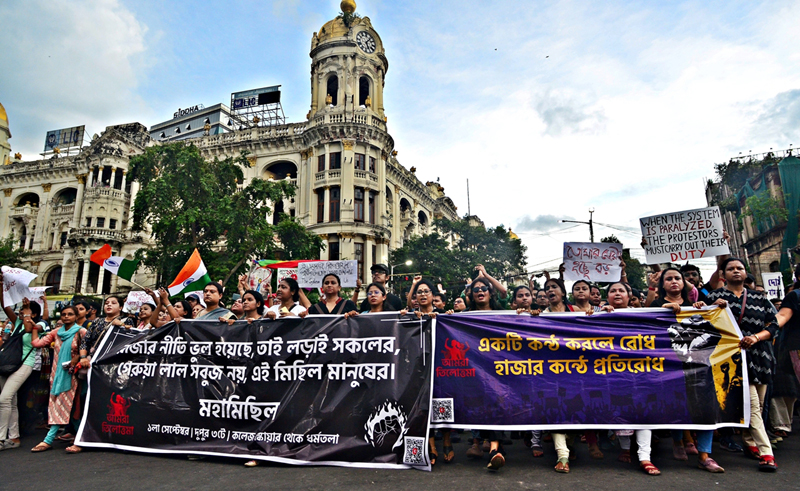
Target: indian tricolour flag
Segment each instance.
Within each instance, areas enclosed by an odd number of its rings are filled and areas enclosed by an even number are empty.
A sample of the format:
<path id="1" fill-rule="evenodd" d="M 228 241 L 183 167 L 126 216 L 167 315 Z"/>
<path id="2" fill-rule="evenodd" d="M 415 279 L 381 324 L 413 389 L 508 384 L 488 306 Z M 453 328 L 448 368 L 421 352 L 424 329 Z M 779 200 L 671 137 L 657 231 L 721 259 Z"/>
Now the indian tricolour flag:
<path id="1" fill-rule="evenodd" d="M 170 296 L 174 296 L 186 292 L 201 290 L 211 281 L 206 268 L 196 248 L 188 261 L 168 288 Z"/>
<path id="2" fill-rule="evenodd" d="M 118 276 L 130 281 L 138 267 L 139 261 L 128 260 L 122 257 L 113 256 L 110 244 L 106 244 L 90 256 L 91 261 L 101 266 L 105 269 Z"/>

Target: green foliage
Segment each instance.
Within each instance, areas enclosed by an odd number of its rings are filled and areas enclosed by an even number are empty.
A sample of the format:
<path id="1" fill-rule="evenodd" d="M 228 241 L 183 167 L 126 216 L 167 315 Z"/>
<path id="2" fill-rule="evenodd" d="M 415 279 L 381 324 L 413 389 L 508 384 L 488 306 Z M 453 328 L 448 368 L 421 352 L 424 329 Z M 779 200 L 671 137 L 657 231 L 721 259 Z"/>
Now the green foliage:
<path id="1" fill-rule="evenodd" d="M 159 284 L 167 283 L 175 277 L 196 247 L 199 251 L 213 280 L 222 279 L 229 291 L 235 290 L 236 275 L 246 271 L 249 259 L 270 258 L 283 249 L 274 242 L 276 234 L 287 241 L 283 244 L 305 251 L 320 243 L 320 238 L 307 233 L 304 239 L 295 224 L 273 226 L 266 216 L 271 213 L 270 204 L 295 194 L 295 187 L 286 180 L 272 181 L 253 179 L 246 187 L 240 188 L 239 183 L 243 182 L 243 168 L 250 166 L 245 154 L 235 158 L 205 160 L 195 146 L 177 142 L 152 147 L 130 161 L 130 178 L 141 184 L 133 208 L 134 230 L 150 232 L 155 244 L 136 253 L 143 263 L 157 272 Z M 283 220 L 292 222 L 291 218 L 284 216 Z"/>
<path id="2" fill-rule="evenodd" d="M 646 274 L 646 266 L 636 259 L 631 257 L 629 249 L 623 249 L 623 259 L 626 265 L 626 272 L 629 285 L 633 288 L 643 290 L 647 288 L 645 276 Z M 613 234 L 600 240 L 603 243 L 623 243 Z"/>
<path id="3" fill-rule="evenodd" d="M 276 254 L 284 260 L 313 259 L 319 259 L 320 252 L 325 247 L 323 239 L 317 235 L 308 233 L 304 225 L 294 218 L 285 215 L 276 227 L 276 232 L 280 242 L 280 248 Z"/>
<path id="4" fill-rule="evenodd" d="M 0 265 L 3 265 L 11 267 L 19 267 L 24 260 L 29 256 L 30 252 L 19 247 L 19 241 L 14 238 L 13 235 L 10 235 L 4 239 L 0 239 Z"/>
<path id="5" fill-rule="evenodd" d="M 786 222 L 788 218 L 788 211 L 781 204 L 779 200 L 771 196 L 768 191 L 763 191 L 746 199 L 746 209 L 743 213 L 744 216 L 752 216 L 755 222 L 760 223 L 768 224 L 768 229 L 778 223 Z"/>
<path id="6" fill-rule="evenodd" d="M 526 264 L 525 252 L 526 248 L 519 239 L 510 238 L 507 230 L 502 226 L 488 229 L 470 226 L 467 220 L 453 221 L 438 218 L 435 222 L 436 232 L 424 236 L 411 238 L 402 247 L 392 251 L 390 259 L 391 264 L 402 264 L 394 269 L 396 274 L 418 272 L 437 283 L 441 282 L 451 299 L 460 294 L 466 279 L 475 276 L 474 268 L 478 264 L 483 264 L 489 274 L 501 281 L 506 277 L 524 271 Z M 410 267 L 403 264 L 408 258 L 414 261 Z"/>

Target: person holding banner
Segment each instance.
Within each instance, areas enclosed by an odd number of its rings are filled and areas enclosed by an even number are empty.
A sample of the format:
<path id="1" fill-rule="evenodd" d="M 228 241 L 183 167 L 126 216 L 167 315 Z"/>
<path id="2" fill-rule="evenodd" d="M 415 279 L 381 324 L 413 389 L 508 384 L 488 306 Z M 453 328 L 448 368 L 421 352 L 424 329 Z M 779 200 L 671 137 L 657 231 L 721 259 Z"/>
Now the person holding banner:
<path id="1" fill-rule="evenodd" d="M 533 309 L 532 308 L 533 302 L 535 297 L 530 287 L 526 285 L 519 285 L 513 290 L 512 299 L 512 303 L 518 314 L 525 312 L 530 313 Z"/>
<path id="2" fill-rule="evenodd" d="M 546 294 L 548 302 L 548 307 L 543 311 L 544 313 L 573 312 L 577 310 L 566 301 L 567 293 L 563 280 L 559 278 L 550 278 L 545 283 L 544 290 Z"/>
<path id="3" fill-rule="evenodd" d="M 264 316 L 273 319 L 278 317 L 295 316 L 305 317 L 307 314 L 307 309 L 299 303 L 302 292 L 296 280 L 290 277 L 286 277 L 279 281 L 276 296 L 279 303 L 268 308 Z"/>
<path id="4" fill-rule="evenodd" d="M 234 314 L 220 305 L 224 289 L 220 283 L 210 282 L 203 289 L 203 299 L 206 306 L 195 318 L 202 319 L 228 319 L 234 317 Z"/>
<path id="5" fill-rule="evenodd" d="M 775 309 L 764 294 L 744 287 L 747 275 L 744 262 L 739 258 L 729 257 L 720 263 L 719 271 L 726 285 L 708 294 L 708 302 L 721 308 L 730 307 L 732 314 L 736 318 L 743 337 L 738 346 L 748 351 L 747 362 L 751 411 L 750 427 L 741 433 L 750 454 L 759 459 L 759 470 L 774 472 L 777 468 L 772 449 L 762 416 L 767 389 L 772 380 L 772 375 L 775 365 L 772 344 L 769 340 L 777 333 L 778 327 Z M 705 306 L 706 302 L 697 302 L 694 306 L 699 308 Z"/>
<path id="6" fill-rule="evenodd" d="M 630 435 L 635 434 L 639 451 L 637 451 L 640 467 L 647 474 L 653 476 L 657 476 L 661 474 L 660 470 L 654 466 L 650 459 L 651 450 L 652 430 L 616 430 L 622 452 L 617 460 L 627 463 L 631 463 L 631 457 L 630 452 L 631 440 Z M 609 304 L 603 308 L 604 311 L 611 312 L 617 310 L 629 308 L 631 292 L 630 286 L 626 283 L 620 281 L 609 284 L 607 296 Z"/>
<path id="7" fill-rule="evenodd" d="M 362 314 L 373 313 L 379 313 L 389 311 L 393 311 L 392 305 L 389 303 L 387 293 L 383 284 L 377 283 L 370 283 L 366 289 L 366 292 L 369 309 L 361 312 Z M 348 317 L 359 315 L 358 314 L 357 310 L 344 315 Z"/>
<path id="8" fill-rule="evenodd" d="M 601 308 L 592 304 L 592 300 L 591 295 L 592 285 L 585 280 L 576 280 L 572 286 L 572 292 L 575 303 L 574 307 L 576 311 L 582 311 L 588 314 L 599 312 Z"/>
<path id="9" fill-rule="evenodd" d="M 342 315 L 357 310 L 356 306 L 351 300 L 340 297 L 341 283 L 337 274 L 329 273 L 323 277 L 322 284 L 322 290 L 325 295 L 325 299 L 312 306 L 308 309 L 308 314 L 313 315 L 329 315 L 327 314 Z"/>
<path id="10" fill-rule="evenodd" d="M 80 348 L 80 357 L 82 368 L 89 368 L 91 356 L 94 354 L 95 347 L 108 329 L 112 326 L 124 327 L 128 329 L 135 326 L 133 319 L 129 317 L 121 318 L 122 310 L 122 303 L 119 297 L 113 296 L 107 296 L 103 304 L 104 317 L 96 319 L 89 327 L 85 335 L 81 337 Z"/>
<path id="11" fill-rule="evenodd" d="M 48 409 L 48 419 L 51 426 L 46 438 L 30 451 L 35 452 L 42 452 L 51 449 L 57 433 L 61 426 L 69 424 L 78 384 L 77 378 L 73 376 L 76 367 L 73 363 L 79 352 L 79 339 L 86 337 L 86 329 L 76 324 L 77 315 L 74 306 L 64 306 L 61 311 L 61 319 L 64 325 L 57 331 L 52 331 L 43 337 L 38 337 L 39 326 L 34 326 L 32 332 L 32 346 L 36 348 L 42 348 L 54 343 L 51 377 L 51 388 Z M 79 453 L 82 449 L 73 444 L 65 450 L 69 453 Z"/>

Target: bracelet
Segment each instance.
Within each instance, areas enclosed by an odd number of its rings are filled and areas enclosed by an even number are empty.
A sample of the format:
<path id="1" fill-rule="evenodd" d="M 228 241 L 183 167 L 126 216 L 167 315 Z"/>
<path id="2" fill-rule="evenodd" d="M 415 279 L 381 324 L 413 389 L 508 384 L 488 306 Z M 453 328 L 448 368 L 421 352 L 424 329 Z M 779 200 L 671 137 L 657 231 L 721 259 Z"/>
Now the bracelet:
<path id="1" fill-rule="evenodd" d="M 170 303 L 164 305 L 168 308 L 173 306 L 171 305 L 173 304 L 168 304 Z"/>
<path id="2" fill-rule="evenodd" d="M 31 314 L 27 314 L 23 315 L 23 318 L 30 317 L 31 317 Z"/>
<path id="3" fill-rule="evenodd" d="M 657 289 L 654 287 L 649 287 L 649 289 L 648 287 L 649 291 L 654 291 Z"/>

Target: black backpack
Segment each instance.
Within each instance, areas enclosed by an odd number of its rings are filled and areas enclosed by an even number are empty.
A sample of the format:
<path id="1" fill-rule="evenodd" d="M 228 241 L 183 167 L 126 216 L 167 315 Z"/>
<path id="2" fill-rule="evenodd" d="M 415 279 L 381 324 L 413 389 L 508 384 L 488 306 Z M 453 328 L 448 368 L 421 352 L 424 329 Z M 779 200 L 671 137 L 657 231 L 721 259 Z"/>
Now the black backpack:
<path id="1" fill-rule="evenodd" d="M 31 349 L 23 359 L 22 355 L 23 349 L 23 342 L 22 338 L 25 333 L 24 327 L 21 324 L 22 329 L 16 329 L 0 349 L 0 376 L 9 376 L 19 369 L 34 349 Z"/>

